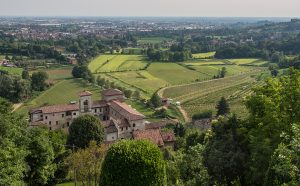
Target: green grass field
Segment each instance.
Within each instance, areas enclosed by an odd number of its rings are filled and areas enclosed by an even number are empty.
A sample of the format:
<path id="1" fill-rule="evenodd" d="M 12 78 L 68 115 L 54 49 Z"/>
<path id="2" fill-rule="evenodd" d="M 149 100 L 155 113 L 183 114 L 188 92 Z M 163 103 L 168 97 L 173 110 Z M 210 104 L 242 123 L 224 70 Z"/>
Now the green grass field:
<path id="1" fill-rule="evenodd" d="M 137 43 L 140 45 L 143 44 L 158 44 L 163 42 L 164 41 L 168 41 L 172 40 L 172 39 L 164 37 L 145 37 L 138 39 Z"/>
<path id="2" fill-rule="evenodd" d="M 30 71 L 31 75 L 33 72 L 40 71 L 45 71 L 48 75 L 50 80 L 59 80 L 72 78 L 72 68 L 71 66 L 68 66 L 64 67 L 54 68 L 46 69 L 42 69 L 38 70 Z"/>
<path id="3" fill-rule="evenodd" d="M 259 66 L 263 66 L 269 63 L 270 62 L 254 58 L 245 58 L 241 59 L 230 59 L 229 61 L 233 62 L 235 64 L 240 65 Z"/>
<path id="4" fill-rule="evenodd" d="M 142 55 L 102 55 L 92 60 L 88 67 L 92 72 L 93 73 L 109 72 L 120 71 L 140 70 L 144 68 L 147 64 L 147 62 Z"/>
<path id="5" fill-rule="evenodd" d="M 16 111 L 19 113 L 27 113 L 29 109 L 36 107 L 38 107 L 44 105 L 65 104 L 70 102 L 71 101 L 78 101 L 79 97 L 79 93 L 85 90 L 91 91 L 93 94 L 92 98 L 95 100 L 100 99 L 100 89 L 87 84 L 81 79 L 72 79 L 68 80 L 63 80 L 57 83 L 53 86 L 47 90 L 42 93 L 38 96 L 32 100 L 26 103 L 20 108 Z"/>
<path id="6" fill-rule="evenodd" d="M 110 75 L 115 78 L 124 83 L 132 85 L 150 94 L 154 93 L 154 92 L 160 88 L 167 86 L 168 82 L 164 81 L 164 80 L 154 76 L 148 72 L 146 71 L 130 71 L 126 72 L 121 72 L 111 73 Z"/>
<path id="7" fill-rule="evenodd" d="M 213 58 L 216 52 L 208 52 L 206 53 L 202 53 L 192 54 L 192 57 L 196 59 L 202 59 L 209 58 Z"/>
<path id="8" fill-rule="evenodd" d="M 165 81 L 169 83 L 167 84 L 173 85 L 182 84 L 192 82 L 196 80 L 197 79 L 201 79 L 203 78 L 203 74 L 199 73 L 196 71 L 188 69 L 182 66 L 175 63 L 153 63 L 148 67 L 147 71 L 155 77 L 156 77 Z"/>
<path id="9" fill-rule="evenodd" d="M 2 70 L 6 71 L 10 74 L 19 75 L 21 75 L 23 70 L 22 68 L 12 67 L 6 67 L 0 66 L 0 70 Z"/>

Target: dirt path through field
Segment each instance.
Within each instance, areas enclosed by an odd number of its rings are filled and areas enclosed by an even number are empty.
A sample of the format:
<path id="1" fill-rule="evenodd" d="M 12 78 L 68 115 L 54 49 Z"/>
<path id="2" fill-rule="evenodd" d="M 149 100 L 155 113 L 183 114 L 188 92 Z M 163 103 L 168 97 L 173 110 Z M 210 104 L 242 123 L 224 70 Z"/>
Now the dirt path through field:
<path id="1" fill-rule="evenodd" d="M 14 112 L 24 104 L 22 103 L 16 103 L 18 104 L 14 104 L 13 107 L 13 111 L 11 112 Z"/>
<path id="2" fill-rule="evenodd" d="M 184 118 L 185 122 L 191 122 L 191 117 L 190 119 L 186 111 L 180 106 L 178 106 L 178 108 Z"/>

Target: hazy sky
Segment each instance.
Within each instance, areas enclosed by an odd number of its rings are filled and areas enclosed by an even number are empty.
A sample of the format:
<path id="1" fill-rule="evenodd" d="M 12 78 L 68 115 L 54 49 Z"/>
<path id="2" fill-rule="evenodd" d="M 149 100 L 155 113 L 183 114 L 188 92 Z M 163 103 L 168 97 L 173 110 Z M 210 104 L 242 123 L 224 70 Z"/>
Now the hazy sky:
<path id="1" fill-rule="evenodd" d="M 217 16 L 259 17 L 300 17 L 300 0 L 0 0 L 0 15 L 3 16 Z"/>

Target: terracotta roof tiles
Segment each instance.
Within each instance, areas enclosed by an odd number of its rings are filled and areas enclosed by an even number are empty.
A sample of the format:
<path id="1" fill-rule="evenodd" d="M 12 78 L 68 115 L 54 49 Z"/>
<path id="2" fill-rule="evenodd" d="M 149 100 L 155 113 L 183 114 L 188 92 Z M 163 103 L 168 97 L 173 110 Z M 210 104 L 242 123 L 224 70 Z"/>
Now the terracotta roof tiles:
<path id="1" fill-rule="evenodd" d="M 159 129 L 149 129 L 151 130 L 140 131 L 142 130 L 133 131 L 133 138 L 137 140 L 147 139 L 158 145 L 159 147 L 164 145 L 164 143 Z"/>
<path id="2" fill-rule="evenodd" d="M 122 103 L 118 101 L 112 101 L 110 104 L 111 108 L 118 112 L 120 114 L 128 120 L 131 121 L 144 119 L 146 117 L 140 113 L 132 108 L 133 107 L 128 106 L 126 103 Z"/>
<path id="3" fill-rule="evenodd" d="M 41 107 L 31 110 L 30 109 L 30 113 L 33 113 L 39 111 L 37 112 L 42 112 L 43 114 L 56 113 L 70 111 L 78 111 L 79 109 L 79 105 L 77 104 L 63 104 L 61 105 L 54 105 Z"/>

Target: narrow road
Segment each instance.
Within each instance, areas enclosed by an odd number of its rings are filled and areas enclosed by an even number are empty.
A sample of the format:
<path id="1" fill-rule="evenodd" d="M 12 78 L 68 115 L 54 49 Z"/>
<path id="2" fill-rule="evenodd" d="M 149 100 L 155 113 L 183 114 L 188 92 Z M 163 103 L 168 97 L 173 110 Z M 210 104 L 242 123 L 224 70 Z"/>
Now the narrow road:
<path id="1" fill-rule="evenodd" d="M 186 123 L 189 122 L 191 122 L 191 118 L 189 118 L 188 114 L 186 112 L 181 106 L 177 106 L 182 115 L 183 116 Z"/>

